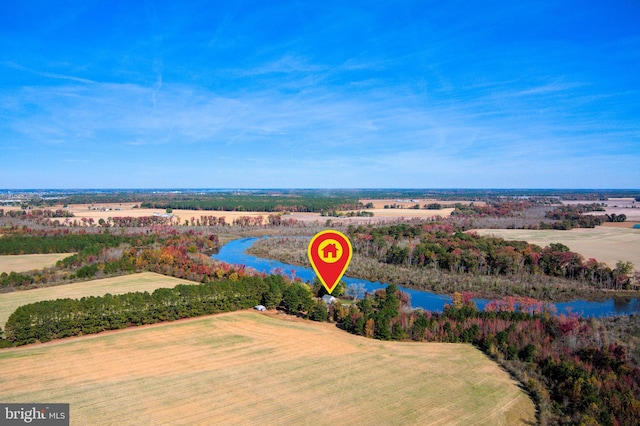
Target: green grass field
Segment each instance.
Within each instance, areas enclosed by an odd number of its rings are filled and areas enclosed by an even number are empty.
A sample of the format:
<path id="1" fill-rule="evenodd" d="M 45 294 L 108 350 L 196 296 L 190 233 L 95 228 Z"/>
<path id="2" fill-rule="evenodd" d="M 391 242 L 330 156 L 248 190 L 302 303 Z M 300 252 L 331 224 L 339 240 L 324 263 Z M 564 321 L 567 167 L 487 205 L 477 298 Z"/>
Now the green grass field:
<path id="1" fill-rule="evenodd" d="M 141 273 L 110 278 L 82 282 L 8 293 L 0 294 L 0 327 L 4 327 L 8 318 L 19 306 L 44 300 L 52 300 L 60 298 L 80 298 L 86 296 L 100 296 L 107 293 L 116 294 L 139 291 L 147 291 L 152 292 L 156 289 L 164 287 L 171 288 L 181 283 L 194 284 L 192 282 L 149 272 Z"/>
<path id="2" fill-rule="evenodd" d="M 510 240 L 522 240 L 545 247 L 552 243 L 563 243 L 573 251 L 582 254 L 586 259 L 593 258 L 606 263 L 612 268 L 620 260 L 633 262 L 636 269 L 640 269 L 640 230 L 635 229 L 600 226 L 592 229 L 575 229 L 567 231 L 557 230 L 530 230 L 508 229 L 483 229 L 474 231 L 481 235 L 493 235 Z"/>
<path id="3" fill-rule="evenodd" d="M 120 425 L 303 424 L 326 425 L 461 424 L 511 425 L 536 422 L 534 405 L 502 369 L 471 345 L 457 344 L 383 342 L 347 334 L 331 324 L 280 318 L 242 311 L 51 342 L 46 344 L 0 350 L 0 400 L 4 402 L 70 402 L 72 425 L 116 424 Z"/>

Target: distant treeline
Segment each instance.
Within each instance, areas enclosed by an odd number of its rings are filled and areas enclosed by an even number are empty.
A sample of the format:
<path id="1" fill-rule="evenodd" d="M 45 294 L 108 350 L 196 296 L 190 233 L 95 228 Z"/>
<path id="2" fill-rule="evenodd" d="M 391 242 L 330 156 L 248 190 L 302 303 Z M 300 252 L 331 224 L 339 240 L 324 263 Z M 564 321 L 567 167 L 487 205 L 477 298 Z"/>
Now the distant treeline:
<path id="1" fill-rule="evenodd" d="M 64 235 L 51 235 L 45 236 L 8 234 L 0 238 L 0 255 L 42 254 L 55 253 L 68 253 L 81 251 L 91 246 L 109 247 L 113 247 L 133 239 L 129 236 L 105 233 L 101 234 L 80 234 L 69 233 Z"/>
<path id="2" fill-rule="evenodd" d="M 570 205 L 558 205 L 560 200 L 552 199 L 538 199 L 534 200 L 524 200 L 492 201 L 484 205 L 465 205 L 457 204 L 452 214 L 453 219 L 474 219 L 470 226 L 483 227 L 477 219 L 482 218 L 492 218 L 496 219 L 515 218 L 530 216 L 529 212 L 536 211 L 546 207 L 546 211 L 536 224 L 531 220 L 523 221 L 523 228 L 532 229 L 548 229 L 569 230 L 575 228 L 593 228 L 607 221 L 614 221 L 604 215 L 605 209 L 602 203 Z M 584 213 L 602 212 L 602 215 L 589 215 Z"/>
<path id="3" fill-rule="evenodd" d="M 471 204 L 470 205 L 456 204 L 451 216 L 460 217 L 503 217 L 516 216 L 526 210 L 542 205 L 548 205 L 559 204 L 559 200 L 547 199 L 539 200 L 510 200 L 494 201 L 490 202 L 485 205 Z"/>
<path id="4" fill-rule="evenodd" d="M 141 204 L 141 208 L 201 210 L 228 211 L 296 212 L 319 212 L 331 210 L 342 210 L 362 208 L 357 199 L 349 197 L 297 197 L 275 196 L 255 196 L 236 195 L 232 196 L 199 197 L 188 199 L 160 199 L 152 201 L 146 201 Z"/>
<path id="5" fill-rule="evenodd" d="M 5 212 L 5 210 L 0 208 L 0 218 L 5 216 L 15 218 L 26 218 L 30 219 L 45 218 L 69 218 L 74 217 L 73 213 L 66 210 L 60 209 L 53 210 L 45 209 L 16 210 L 9 210 Z"/>
<path id="6" fill-rule="evenodd" d="M 31 197 L 18 203 L 28 206 L 52 206 L 58 203 L 79 204 L 104 203 L 147 202 L 166 200 L 183 200 L 243 197 L 250 198 L 281 197 L 309 199 L 314 198 L 346 198 L 354 201 L 361 198 L 384 199 L 436 199 L 444 201 L 462 200 L 499 201 L 506 199 L 549 199 L 605 201 L 609 198 L 630 197 L 640 201 L 640 190 L 592 190 L 540 189 L 405 189 L 280 189 L 248 190 L 209 190 L 205 189 L 161 190 L 122 190 L 38 192 L 34 190 Z M 331 210 L 329 206 L 324 210 Z"/>
<path id="7" fill-rule="evenodd" d="M 225 192 L 217 191 L 190 191 L 186 190 L 181 192 L 161 191 L 144 191 L 73 194 L 63 199 L 65 203 L 74 204 L 141 202 L 140 207 L 147 208 L 230 211 L 254 211 L 277 212 L 289 211 L 308 212 L 319 212 L 323 210 L 348 209 L 358 208 L 358 197 L 348 191 L 282 190 L 230 191 Z"/>

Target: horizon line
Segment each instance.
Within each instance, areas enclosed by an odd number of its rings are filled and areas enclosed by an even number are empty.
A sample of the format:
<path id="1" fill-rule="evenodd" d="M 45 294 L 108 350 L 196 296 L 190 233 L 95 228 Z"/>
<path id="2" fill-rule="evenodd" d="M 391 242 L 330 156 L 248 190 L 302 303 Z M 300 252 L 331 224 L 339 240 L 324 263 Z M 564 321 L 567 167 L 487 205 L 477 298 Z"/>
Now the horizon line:
<path id="1" fill-rule="evenodd" d="M 217 191 L 221 192 L 242 191 L 398 191 L 506 191 L 510 192 L 521 191 L 578 191 L 582 192 L 587 191 L 620 191 L 631 192 L 640 191 L 640 188 L 614 188 L 610 187 L 594 188 L 583 187 L 579 188 L 557 187 L 449 187 L 338 187 L 331 188 L 327 187 L 209 187 L 138 187 L 120 188 L 116 187 L 58 188 L 0 188 L 0 192 L 51 192 L 56 191 L 61 192 L 68 191 L 79 192 L 102 191 L 120 191 L 133 192 L 142 191 L 146 192 L 155 191 L 169 192 L 190 191 Z"/>

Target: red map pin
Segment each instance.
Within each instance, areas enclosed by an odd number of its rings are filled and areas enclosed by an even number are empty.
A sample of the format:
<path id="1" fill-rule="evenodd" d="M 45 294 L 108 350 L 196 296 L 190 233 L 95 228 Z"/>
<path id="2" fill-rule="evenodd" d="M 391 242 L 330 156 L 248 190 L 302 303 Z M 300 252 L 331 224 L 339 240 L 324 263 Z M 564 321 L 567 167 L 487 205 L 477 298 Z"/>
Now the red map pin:
<path id="1" fill-rule="evenodd" d="M 350 241 L 345 235 L 338 231 L 332 230 L 327 230 L 319 233 L 314 236 L 310 242 L 308 248 L 308 257 L 315 271 L 321 282 L 330 295 L 333 290 L 344 274 L 350 262 L 352 255 L 352 247 Z"/>

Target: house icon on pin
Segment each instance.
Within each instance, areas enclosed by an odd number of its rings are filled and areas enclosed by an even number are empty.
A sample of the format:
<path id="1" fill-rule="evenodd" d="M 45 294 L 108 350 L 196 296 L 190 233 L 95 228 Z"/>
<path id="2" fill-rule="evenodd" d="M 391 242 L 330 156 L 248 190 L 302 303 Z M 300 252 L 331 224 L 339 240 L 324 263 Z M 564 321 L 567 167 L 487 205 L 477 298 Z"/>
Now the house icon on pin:
<path id="1" fill-rule="evenodd" d="M 332 258 L 335 259 L 337 258 L 338 249 L 335 244 L 331 243 L 333 244 L 329 244 L 322 249 L 323 254 L 323 258 L 328 259 Z"/>

